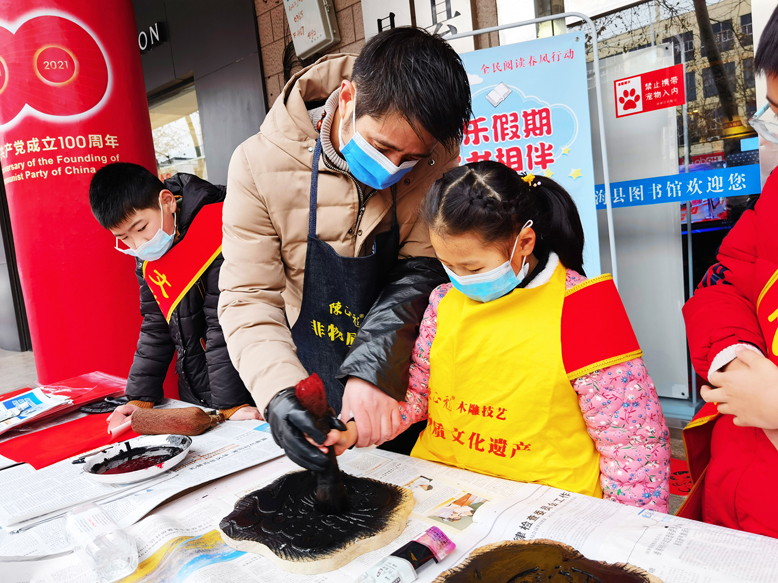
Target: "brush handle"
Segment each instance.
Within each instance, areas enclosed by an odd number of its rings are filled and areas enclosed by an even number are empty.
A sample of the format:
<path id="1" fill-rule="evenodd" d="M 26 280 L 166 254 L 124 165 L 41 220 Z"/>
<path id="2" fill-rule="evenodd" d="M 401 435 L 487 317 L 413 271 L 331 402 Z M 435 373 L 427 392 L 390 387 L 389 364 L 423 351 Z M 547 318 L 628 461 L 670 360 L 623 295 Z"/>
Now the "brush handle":
<path id="1" fill-rule="evenodd" d="M 324 470 L 315 472 L 317 479 L 316 497 L 317 501 L 317 509 L 326 514 L 343 514 L 347 509 L 347 493 L 334 449 L 331 445 L 327 454 L 328 464 Z M 332 428 L 328 417 L 323 417 L 316 420 L 316 427 L 327 435 Z"/>

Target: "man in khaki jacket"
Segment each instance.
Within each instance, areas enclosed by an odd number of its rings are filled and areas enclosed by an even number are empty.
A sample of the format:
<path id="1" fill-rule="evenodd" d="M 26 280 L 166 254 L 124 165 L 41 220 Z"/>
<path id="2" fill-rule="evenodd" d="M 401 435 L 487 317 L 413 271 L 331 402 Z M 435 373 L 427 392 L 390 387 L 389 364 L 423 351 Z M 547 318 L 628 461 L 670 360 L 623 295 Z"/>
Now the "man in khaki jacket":
<path id="1" fill-rule="evenodd" d="M 388 30 L 370 39 L 359 56 L 330 55 L 298 73 L 287 84 L 256 134 L 238 147 L 231 160 L 224 211 L 223 264 L 221 272 L 219 310 L 230 356 L 260 410 L 265 410 L 275 439 L 293 460 L 313 470 L 324 466 L 326 456 L 305 440 L 304 433 L 320 444 L 325 440 L 290 388 L 313 372 L 323 378 L 328 400 L 344 421 L 355 422 L 360 446 L 384 443 L 400 423 L 398 402 L 406 397 L 410 353 L 431 291 L 447 279 L 429 242 L 427 230 L 419 216 L 420 202 L 434 181 L 458 162 L 458 145 L 471 114 L 469 85 L 461 60 L 445 41 L 416 28 Z"/>

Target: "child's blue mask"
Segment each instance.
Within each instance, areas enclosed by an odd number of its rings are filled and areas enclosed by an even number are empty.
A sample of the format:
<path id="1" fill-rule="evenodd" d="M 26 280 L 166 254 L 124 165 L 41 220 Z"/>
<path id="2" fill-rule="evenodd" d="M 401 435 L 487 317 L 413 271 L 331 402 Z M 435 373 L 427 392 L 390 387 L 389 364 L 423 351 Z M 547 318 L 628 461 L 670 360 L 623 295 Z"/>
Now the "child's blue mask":
<path id="1" fill-rule="evenodd" d="M 529 265 L 524 257 L 522 261 L 522 265 L 518 274 L 515 273 L 511 264 L 521 232 L 532 225 L 534 221 L 530 220 L 525 223 L 517 237 L 509 260 L 496 268 L 487 272 L 463 276 L 458 276 L 444 265 L 444 268 L 448 274 L 455 288 L 472 300 L 484 303 L 500 298 L 514 290 L 526 277 L 529 270 Z"/>
<path id="2" fill-rule="evenodd" d="M 355 115 L 356 107 L 354 98 L 354 106 L 352 114 L 352 123 L 354 134 L 350 141 L 344 146 L 342 136 L 343 120 L 341 120 L 339 131 L 339 142 L 342 154 L 348 163 L 350 173 L 360 182 L 378 190 L 384 189 L 395 184 L 414 167 L 418 160 L 405 162 L 398 166 L 394 164 L 380 152 L 365 140 L 363 136 L 356 130 L 355 121 Z"/>
<path id="3" fill-rule="evenodd" d="M 161 197 L 160 200 L 160 209 L 162 217 L 162 221 L 159 229 L 152 239 L 143 244 L 136 249 L 119 249 L 117 237 L 115 249 L 123 253 L 136 257 L 144 261 L 154 261 L 165 255 L 172 246 L 176 229 L 176 216 L 174 213 L 174 223 L 173 234 L 166 233 L 162 227 L 164 223 L 164 213 L 162 207 Z"/>

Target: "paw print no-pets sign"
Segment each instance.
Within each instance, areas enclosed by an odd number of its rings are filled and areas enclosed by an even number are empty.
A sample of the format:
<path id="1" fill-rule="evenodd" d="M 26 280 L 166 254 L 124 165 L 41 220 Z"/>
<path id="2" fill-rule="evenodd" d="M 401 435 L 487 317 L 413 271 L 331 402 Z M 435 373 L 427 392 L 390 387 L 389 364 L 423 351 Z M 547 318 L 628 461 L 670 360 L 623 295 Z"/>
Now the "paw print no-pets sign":
<path id="1" fill-rule="evenodd" d="M 616 98 L 616 116 L 620 117 L 643 112 L 644 101 L 642 91 L 641 76 L 637 76 L 631 78 L 620 80 L 615 82 Z"/>
<path id="2" fill-rule="evenodd" d="M 683 65 L 679 64 L 669 67 L 614 81 L 616 116 L 618 118 L 661 109 L 683 105 L 685 101 L 685 94 Z"/>

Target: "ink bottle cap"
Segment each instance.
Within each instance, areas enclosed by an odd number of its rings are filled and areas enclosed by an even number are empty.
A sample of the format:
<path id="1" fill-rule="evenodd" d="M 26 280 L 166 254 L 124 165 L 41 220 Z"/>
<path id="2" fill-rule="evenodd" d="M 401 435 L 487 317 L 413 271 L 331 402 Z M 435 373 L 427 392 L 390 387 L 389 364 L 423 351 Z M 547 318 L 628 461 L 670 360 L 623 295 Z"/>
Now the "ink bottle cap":
<path id="1" fill-rule="evenodd" d="M 410 562 L 415 570 L 431 560 L 438 562 L 442 561 L 456 546 L 438 527 L 432 527 L 393 553 L 392 556 L 400 557 Z"/>
<path id="2" fill-rule="evenodd" d="M 437 563 L 440 562 L 456 548 L 456 544 L 448 538 L 442 530 L 437 527 L 432 527 L 413 540 L 425 546 L 431 551 Z"/>
<path id="3" fill-rule="evenodd" d="M 438 527 L 432 527 L 412 541 L 403 546 L 371 568 L 359 578 L 359 582 L 381 583 L 379 582 L 409 583 L 417 579 L 416 573 L 420 567 L 431 561 L 440 562 L 455 549 L 455 544 Z"/>

